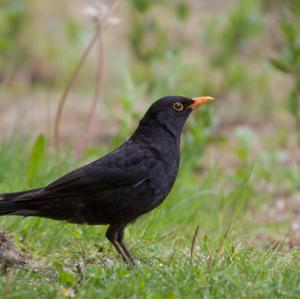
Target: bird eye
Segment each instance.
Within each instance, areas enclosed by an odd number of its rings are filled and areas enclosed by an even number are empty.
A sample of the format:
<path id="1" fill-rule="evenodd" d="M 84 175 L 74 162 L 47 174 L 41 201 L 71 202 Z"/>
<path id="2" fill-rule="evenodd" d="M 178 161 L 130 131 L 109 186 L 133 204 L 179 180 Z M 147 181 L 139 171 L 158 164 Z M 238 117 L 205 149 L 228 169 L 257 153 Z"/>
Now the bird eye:
<path id="1" fill-rule="evenodd" d="M 175 102 L 173 105 L 173 109 L 179 112 L 180 112 L 184 109 L 184 105 L 180 102 Z"/>

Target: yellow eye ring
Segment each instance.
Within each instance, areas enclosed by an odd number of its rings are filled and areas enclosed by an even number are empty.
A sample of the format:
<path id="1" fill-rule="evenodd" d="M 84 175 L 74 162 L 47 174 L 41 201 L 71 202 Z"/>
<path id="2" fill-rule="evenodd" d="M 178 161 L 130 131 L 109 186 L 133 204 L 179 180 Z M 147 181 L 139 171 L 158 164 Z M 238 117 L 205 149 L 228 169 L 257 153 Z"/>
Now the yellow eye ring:
<path id="1" fill-rule="evenodd" d="M 177 112 L 181 112 L 184 108 L 184 106 L 181 102 L 177 101 L 179 102 L 175 102 L 173 105 L 173 109 L 177 111 Z"/>

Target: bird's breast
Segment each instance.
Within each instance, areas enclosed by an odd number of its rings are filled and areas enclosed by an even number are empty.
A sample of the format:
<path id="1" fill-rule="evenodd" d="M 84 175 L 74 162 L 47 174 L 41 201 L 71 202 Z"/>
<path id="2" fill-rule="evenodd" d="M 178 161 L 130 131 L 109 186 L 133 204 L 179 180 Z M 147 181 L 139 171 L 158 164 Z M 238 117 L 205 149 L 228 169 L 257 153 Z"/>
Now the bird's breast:
<path id="1" fill-rule="evenodd" d="M 158 159 L 156 165 L 150 170 L 149 175 L 149 187 L 152 191 L 152 195 L 151 198 L 148 198 L 147 206 L 150 210 L 158 206 L 167 196 L 175 182 L 178 171 L 179 163 L 179 159 L 169 157 L 169 159 L 161 158 L 163 159 Z"/>

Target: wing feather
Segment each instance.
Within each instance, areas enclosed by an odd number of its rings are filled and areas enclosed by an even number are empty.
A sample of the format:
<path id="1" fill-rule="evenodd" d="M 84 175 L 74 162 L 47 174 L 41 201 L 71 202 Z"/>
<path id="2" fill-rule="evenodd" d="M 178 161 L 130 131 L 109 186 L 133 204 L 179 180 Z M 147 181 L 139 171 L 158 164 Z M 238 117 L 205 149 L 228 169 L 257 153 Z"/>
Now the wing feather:
<path id="1" fill-rule="evenodd" d="M 143 152 L 144 151 L 134 151 L 134 147 L 130 150 L 125 148 L 114 152 L 102 158 L 75 170 L 53 182 L 44 189 L 46 192 L 62 194 L 74 194 L 74 196 L 80 196 L 85 194 L 96 193 L 103 191 L 114 190 L 124 186 L 137 186 L 147 179 L 149 173 L 146 168 L 139 165 L 146 161 Z"/>

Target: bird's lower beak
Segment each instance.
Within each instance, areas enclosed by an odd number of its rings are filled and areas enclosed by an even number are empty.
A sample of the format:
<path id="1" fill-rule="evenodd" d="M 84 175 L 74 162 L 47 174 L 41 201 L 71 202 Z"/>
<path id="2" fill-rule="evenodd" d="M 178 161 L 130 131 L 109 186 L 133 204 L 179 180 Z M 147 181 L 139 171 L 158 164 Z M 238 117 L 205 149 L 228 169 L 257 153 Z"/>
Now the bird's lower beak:
<path id="1" fill-rule="evenodd" d="M 214 100 L 214 98 L 207 96 L 204 96 L 200 97 L 196 97 L 191 99 L 194 101 L 189 107 L 190 108 L 193 110 L 200 106 L 213 100 Z"/>

